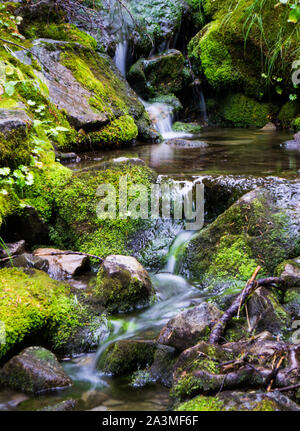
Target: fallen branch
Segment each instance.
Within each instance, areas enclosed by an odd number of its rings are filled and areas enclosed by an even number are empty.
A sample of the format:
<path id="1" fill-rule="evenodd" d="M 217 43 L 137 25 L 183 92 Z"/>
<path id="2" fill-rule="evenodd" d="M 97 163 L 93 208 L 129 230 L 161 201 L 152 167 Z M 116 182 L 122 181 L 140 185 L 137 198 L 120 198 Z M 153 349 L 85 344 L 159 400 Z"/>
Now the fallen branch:
<path id="1" fill-rule="evenodd" d="M 233 303 L 223 315 L 216 325 L 214 327 L 211 332 L 209 340 L 209 344 L 217 344 L 226 326 L 235 314 L 236 315 L 239 309 L 244 303 L 248 296 L 255 290 L 259 287 L 263 286 L 267 286 L 273 284 L 279 285 L 283 283 L 282 279 L 278 277 L 268 277 L 270 278 L 265 278 L 255 281 L 255 280 L 247 284 L 245 288 L 238 296 Z"/>
<path id="2" fill-rule="evenodd" d="M 98 256 L 86 253 L 81 252 L 69 251 L 68 249 L 68 251 L 45 253 L 46 254 L 41 254 L 37 255 L 40 257 L 44 256 L 45 257 L 51 255 L 51 256 L 62 255 L 79 255 L 88 257 L 96 259 L 100 261 L 101 262 L 103 262 L 103 259 Z"/>
<path id="3" fill-rule="evenodd" d="M 98 256 L 86 253 L 81 252 L 69 251 L 63 251 L 61 252 L 53 252 L 44 254 L 40 254 L 37 256 L 42 257 L 42 256 L 45 257 L 51 255 L 51 256 L 60 255 L 80 255 L 96 259 L 100 261 L 101 262 L 103 262 L 103 259 Z M 0 262 L 4 262 L 9 260 L 14 259 L 18 257 L 18 255 L 15 255 L 0 259 Z"/>
<path id="4" fill-rule="evenodd" d="M 283 391 L 293 390 L 299 388 L 300 388 L 300 383 L 298 384 L 289 386 L 281 388 L 277 388 L 274 390 L 282 392 Z"/>

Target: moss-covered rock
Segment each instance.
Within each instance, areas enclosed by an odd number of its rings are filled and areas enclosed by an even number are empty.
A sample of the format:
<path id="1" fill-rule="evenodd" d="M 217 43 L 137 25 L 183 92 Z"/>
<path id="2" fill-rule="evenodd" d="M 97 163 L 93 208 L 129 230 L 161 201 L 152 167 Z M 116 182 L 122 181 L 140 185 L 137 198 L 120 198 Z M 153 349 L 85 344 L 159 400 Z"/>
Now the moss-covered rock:
<path id="1" fill-rule="evenodd" d="M 61 366 L 53 353 L 41 347 L 33 346 L 24 350 L 18 355 L 9 360 L 0 371 L 0 384 L 7 387 L 25 392 L 34 394 L 59 388 L 71 386 L 72 382 Z"/>
<path id="2" fill-rule="evenodd" d="M 269 122 L 271 114 L 271 106 L 266 103 L 261 103 L 254 100 L 242 94 L 229 94 L 223 101 L 221 105 L 219 110 L 219 114 L 224 122 L 234 127 L 245 127 L 254 126 L 260 128 L 264 126 Z"/>
<path id="3" fill-rule="evenodd" d="M 191 276 L 198 278 L 206 286 L 222 288 L 222 291 L 231 286 L 235 286 L 241 288 L 250 277 L 257 265 L 263 266 L 262 276 L 268 274 L 272 275 L 277 265 L 284 259 L 298 254 L 299 246 L 299 227 L 296 215 L 297 198 L 292 197 L 297 195 L 298 185 L 292 183 L 282 184 L 270 184 L 265 188 L 258 188 L 242 197 L 212 223 L 192 239 L 187 249 L 185 266 Z"/>
<path id="4" fill-rule="evenodd" d="M 261 391 L 241 392 L 233 392 L 225 391 L 215 396 L 198 396 L 186 402 L 179 405 L 175 410 L 178 411 L 297 411 L 298 407 L 291 401 L 287 397 Z"/>
<path id="5" fill-rule="evenodd" d="M 151 222 L 142 218 L 131 218 L 119 213 L 119 189 L 120 179 L 127 177 L 127 190 L 133 185 L 144 185 L 149 193 L 151 185 L 156 179 L 156 174 L 146 166 L 133 166 L 127 163 L 113 164 L 108 168 L 95 172 L 84 172 L 68 179 L 63 187 L 50 187 L 57 178 L 49 177 L 47 173 L 42 180 L 33 184 L 28 192 L 28 198 L 33 206 L 37 206 L 49 221 L 52 214 L 52 228 L 50 234 L 53 243 L 60 248 L 67 248 L 89 253 L 102 257 L 112 254 L 131 255 L 130 239 L 133 234 L 140 229 L 148 226 Z M 116 211 L 116 218 L 111 218 L 103 215 L 98 218 L 97 209 L 105 202 L 105 197 L 97 194 L 99 185 L 108 184 L 115 189 L 116 197 L 116 202 L 111 202 Z M 128 204 L 134 206 L 136 196 L 128 197 Z"/>
<path id="6" fill-rule="evenodd" d="M 55 281 L 49 278 L 44 272 L 32 269 L 28 270 L 24 270 L 15 268 L 0 269 L 0 289 L 1 293 L 0 306 L 0 319 L 5 326 L 5 332 L 6 334 L 5 343 L 0 345 L 0 359 L 27 341 L 39 336 L 41 341 L 50 346 L 55 350 L 63 349 L 68 350 L 66 347 L 70 338 L 80 327 L 84 327 L 88 319 L 88 314 L 87 310 L 79 306 L 67 285 Z"/>
<path id="7" fill-rule="evenodd" d="M 155 350 L 156 352 L 156 343 L 152 341 L 136 340 L 122 340 L 112 343 L 100 357 L 97 364 L 97 368 L 100 370 L 113 375 L 122 375 L 127 374 L 140 368 L 144 368 L 151 365 L 153 361 Z"/>
<path id="8" fill-rule="evenodd" d="M 265 95 L 267 95 L 268 86 L 274 94 L 281 95 L 283 101 L 287 99 L 289 92 L 295 92 L 291 80 L 291 70 L 292 62 L 297 59 L 297 52 L 293 49 L 299 42 L 299 36 L 295 23 L 288 22 L 289 10 L 288 5 L 281 5 L 275 8 L 273 0 L 265 1 L 262 8 L 261 2 L 254 2 L 247 0 L 237 1 L 222 0 L 218 1 L 204 0 L 202 4 L 206 20 L 210 21 L 191 41 L 189 45 L 189 54 L 197 73 L 203 76 L 216 91 L 235 89 L 259 100 Z"/>
<path id="9" fill-rule="evenodd" d="M 92 292 L 93 301 L 98 299 L 110 312 L 126 312 L 138 307 L 148 305 L 151 299 L 154 295 L 154 290 L 148 273 L 134 257 L 115 255 L 110 255 L 104 260 L 97 275 L 97 283 Z"/>
<path id="10" fill-rule="evenodd" d="M 293 128 L 296 132 L 300 131 L 300 116 L 298 116 L 293 122 L 292 124 Z"/>
<path id="11" fill-rule="evenodd" d="M 296 101 L 296 102 L 289 101 L 284 104 L 281 109 L 278 115 L 278 119 L 279 119 L 283 128 L 291 128 L 295 119 L 300 113 L 300 103 Z"/>
<path id="12" fill-rule="evenodd" d="M 177 93 L 183 88 L 184 66 L 184 58 L 181 52 L 176 50 L 168 50 L 161 54 L 153 56 L 146 60 L 140 60 L 130 68 L 128 75 L 128 79 L 132 86 L 145 97 L 150 98 L 160 94 L 164 95 L 172 93 Z"/>

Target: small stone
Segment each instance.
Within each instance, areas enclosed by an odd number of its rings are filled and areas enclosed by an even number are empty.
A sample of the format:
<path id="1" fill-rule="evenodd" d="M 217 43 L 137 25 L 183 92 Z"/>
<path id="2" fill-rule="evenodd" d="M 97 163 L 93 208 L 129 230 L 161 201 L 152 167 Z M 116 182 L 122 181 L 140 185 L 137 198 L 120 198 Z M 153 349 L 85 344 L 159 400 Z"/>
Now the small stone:
<path id="1" fill-rule="evenodd" d="M 266 131 L 276 131 L 277 129 L 275 124 L 271 122 L 268 123 L 263 127 L 259 130 Z"/>

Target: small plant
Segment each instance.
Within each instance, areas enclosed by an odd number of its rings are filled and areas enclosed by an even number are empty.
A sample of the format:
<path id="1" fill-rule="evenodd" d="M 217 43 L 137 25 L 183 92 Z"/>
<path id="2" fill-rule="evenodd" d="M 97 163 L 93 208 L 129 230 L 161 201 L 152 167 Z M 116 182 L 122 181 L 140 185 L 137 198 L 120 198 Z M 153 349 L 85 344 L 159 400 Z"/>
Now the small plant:
<path id="1" fill-rule="evenodd" d="M 34 177 L 32 172 L 30 171 L 29 167 L 20 164 L 16 170 L 12 171 L 9 167 L 0 168 L 0 184 L 3 188 L 0 193 L 5 195 L 9 193 L 6 190 L 5 186 L 12 186 L 20 197 L 23 198 L 23 190 L 26 185 L 32 185 L 34 181 Z"/>

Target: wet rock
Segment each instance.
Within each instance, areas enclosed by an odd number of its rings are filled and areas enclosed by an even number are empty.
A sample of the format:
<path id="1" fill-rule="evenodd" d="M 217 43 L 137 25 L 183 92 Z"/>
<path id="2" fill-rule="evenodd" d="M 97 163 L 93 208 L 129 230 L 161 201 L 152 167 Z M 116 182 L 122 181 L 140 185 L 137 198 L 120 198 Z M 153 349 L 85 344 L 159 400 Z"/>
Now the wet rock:
<path id="1" fill-rule="evenodd" d="M 135 165 L 140 166 L 144 166 L 146 165 L 144 161 L 142 159 L 138 158 L 137 158 L 120 157 L 112 160 L 113 163 L 116 164 L 127 163 L 132 165 L 135 166 Z"/>
<path id="2" fill-rule="evenodd" d="M 198 306 L 179 314 L 169 321 L 165 327 L 161 331 L 158 337 L 158 343 L 171 346 L 179 350 L 184 350 L 196 344 L 200 340 L 207 336 L 211 328 L 218 320 L 222 314 L 214 305 L 204 302 Z"/>
<path id="3" fill-rule="evenodd" d="M 56 404 L 45 407 L 37 411 L 73 411 L 76 405 L 76 401 L 72 399 L 69 399 Z"/>
<path id="4" fill-rule="evenodd" d="M 173 366 L 176 356 L 176 350 L 170 346 L 162 345 L 158 345 L 154 355 L 153 363 L 149 370 L 151 377 L 157 382 L 168 388 L 172 386 L 173 376 Z"/>
<path id="5" fill-rule="evenodd" d="M 67 114 L 69 122 L 77 129 L 91 127 L 96 128 L 100 128 L 108 122 L 109 118 L 106 112 L 101 113 L 93 111 L 88 101 L 94 95 L 87 90 L 77 81 L 72 73 L 67 67 L 60 63 L 61 49 L 68 44 L 67 42 L 50 40 L 51 39 L 39 39 L 35 41 L 35 45 L 32 49 L 32 53 L 38 58 L 42 58 L 43 68 L 43 74 L 47 80 L 49 91 L 50 100 L 61 110 L 65 110 Z M 20 51 L 16 54 L 20 60 L 24 62 L 28 62 L 26 52 Z M 52 49 L 48 48 L 51 43 Z"/>
<path id="6" fill-rule="evenodd" d="M 41 347 L 34 346 L 25 349 L 18 355 L 9 360 L 0 371 L 0 381 L 2 385 L 21 391 L 35 394 L 41 392 L 58 388 L 71 386 L 72 382 L 65 372 L 53 353 Z"/>
<path id="7" fill-rule="evenodd" d="M 213 397 L 201 396 L 196 397 L 193 399 L 179 405 L 175 410 L 180 411 L 300 411 L 300 408 L 291 400 L 285 395 L 278 392 L 250 391 L 251 392 L 233 391 L 224 391 Z"/>
<path id="8" fill-rule="evenodd" d="M 73 163 L 77 163 L 81 160 L 79 156 L 75 153 L 73 152 L 69 152 L 71 153 L 56 153 L 56 158 L 63 164 Z"/>
<path id="9" fill-rule="evenodd" d="M 97 364 L 97 368 L 100 370 L 113 375 L 125 375 L 140 368 L 144 368 L 152 364 L 157 346 L 156 342 L 147 340 L 120 340 L 112 343 L 100 357 Z"/>
<path id="10" fill-rule="evenodd" d="M 24 240 L 20 240 L 20 241 L 13 243 L 7 243 L 5 244 L 5 248 L 4 250 L 1 246 L 0 251 L 0 258 L 5 258 L 9 256 L 19 255 L 23 253 L 25 250 L 25 242 Z"/>
<path id="11" fill-rule="evenodd" d="M 294 139 L 295 141 L 300 143 L 300 132 L 299 132 L 295 134 L 294 135 Z"/>
<path id="12" fill-rule="evenodd" d="M 154 290 L 148 273 L 138 261 L 134 257 L 118 255 L 110 255 L 102 263 L 97 276 L 97 285 L 93 292 L 94 299 L 99 301 L 112 312 L 128 311 L 139 306 L 147 305 L 154 294 Z"/>
<path id="13" fill-rule="evenodd" d="M 298 288 L 291 288 L 286 291 L 284 298 L 284 308 L 294 319 L 300 318 L 300 287 L 296 287 Z"/>
<path id="14" fill-rule="evenodd" d="M 298 257 L 293 259 L 286 261 L 282 263 L 277 267 L 276 272 L 278 276 L 284 279 L 285 283 L 291 287 L 300 287 L 300 257 Z"/>
<path id="15" fill-rule="evenodd" d="M 9 237 L 8 242 L 21 239 L 25 240 L 25 241 L 28 246 L 32 246 L 36 244 L 46 243 L 49 239 L 49 227 L 38 213 L 36 209 L 30 205 L 26 205 L 21 211 L 18 215 L 13 215 L 6 218 L 5 226 L 2 227 L 3 231 L 4 231 L 2 236 L 8 235 Z"/>
<path id="16" fill-rule="evenodd" d="M 247 303 L 250 324 L 252 329 L 258 332 L 267 331 L 275 335 L 284 333 L 291 324 L 291 319 L 289 315 L 281 305 L 273 292 L 268 289 L 261 287 L 254 292 L 250 297 Z"/>
<path id="17" fill-rule="evenodd" d="M 65 251 L 57 249 L 47 248 L 41 248 L 34 251 L 34 256 L 39 257 L 43 259 L 48 261 L 49 265 L 48 272 L 51 277 L 58 280 L 62 280 L 70 277 L 84 273 L 90 269 L 89 262 L 89 257 L 82 255 L 78 255 L 67 252 L 69 254 L 63 254 Z M 52 253 L 63 253 L 56 255 L 52 255 Z"/>
<path id="18" fill-rule="evenodd" d="M 208 146 L 208 144 L 204 142 L 200 141 L 192 141 L 183 139 L 175 138 L 174 139 L 170 139 L 164 142 L 167 144 L 171 146 L 186 149 L 200 148 L 204 148 Z"/>
<path id="19" fill-rule="evenodd" d="M 21 107 L 18 109 L 6 109 L 0 108 L 0 133 L 5 135 L 15 131 L 21 129 L 25 130 L 27 126 L 31 125 L 32 121 L 25 111 Z"/>
<path id="20" fill-rule="evenodd" d="M 82 394 L 81 399 L 85 405 L 85 409 L 88 408 L 90 409 L 100 405 L 101 404 L 109 398 L 108 395 L 103 392 L 96 390 L 90 389 L 92 390 L 87 391 Z"/>
<path id="21" fill-rule="evenodd" d="M 89 309 L 88 319 L 85 325 L 80 325 L 71 333 L 69 337 L 65 339 L 63 345 L 57 346 L 55 352 L 61 356 L 67 355 L 71 356 L 80 354 L 84 352 L 95 352 L 99 346 L 107 339 L 110 333 L 108 322 L 104 315 L 99 316 L 99 309 L 98 311 L 98 315 L 94 314 L 93 310 Z M 85 300 L 81 300 L 84 307 L 86 304 Z M 78 301 L 81 301 L 80 297 Z"/>

